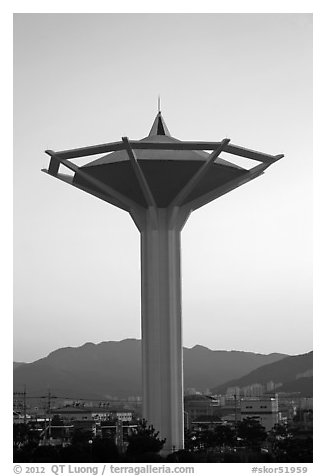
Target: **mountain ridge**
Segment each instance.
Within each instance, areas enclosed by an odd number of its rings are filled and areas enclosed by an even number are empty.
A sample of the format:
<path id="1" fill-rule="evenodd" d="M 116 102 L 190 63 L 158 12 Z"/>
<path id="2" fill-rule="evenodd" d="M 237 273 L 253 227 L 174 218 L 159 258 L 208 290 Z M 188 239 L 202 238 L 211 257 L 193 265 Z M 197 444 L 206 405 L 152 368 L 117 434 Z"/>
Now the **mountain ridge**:
<path id="1" fill-rule="evenodd" d="M 31 363 L 18 366 L 14 371 L 14 387 L 17 388 L 26 383 L 29 394 L 43 393 L 49 386 L 53 391 L 68 394 L 73 392 L 81 397 L 84 395 L 102 398 L 110 396 L 124 397 L 141 395 L 141 340 L 131 338 L 120 341 L 104 341 L 97 344 L 89 342 L 77 347 L 66 347 L 52 351 L 46 356 Z M 230 351 L 212 350 L 203 346 L 197 345 L 190 348 L 185 347 L 183 351 L 184 359 L 184 387 L 204 391 L 212 387 L 217 383 L 221 384 L 231 377 L 238 378 L 257 368 L 262 365 L 280 360 L 288 356 L 280 353 L 264 354 L 241 351 Z"/>
<path id="2" fill-rule="evenodd" d="M 302 391 L 307 396 L 312 396 L 313 392 L 312 386 L 313 382 L 312 373 L 313 375 L 313 351 L 293 356 L 288 356 L 283 359 L 262 366 L 237 379 L 233 379 L 223 383 L 222 385 L 216 386 L 211 389 L 212 393 L 217 393 L 224 394 L 228 388 L 235 387 L 243 388 L 256 384 L 267 385 L 267 383 L 273 381 L 277 386 L 277 392 Z"/>

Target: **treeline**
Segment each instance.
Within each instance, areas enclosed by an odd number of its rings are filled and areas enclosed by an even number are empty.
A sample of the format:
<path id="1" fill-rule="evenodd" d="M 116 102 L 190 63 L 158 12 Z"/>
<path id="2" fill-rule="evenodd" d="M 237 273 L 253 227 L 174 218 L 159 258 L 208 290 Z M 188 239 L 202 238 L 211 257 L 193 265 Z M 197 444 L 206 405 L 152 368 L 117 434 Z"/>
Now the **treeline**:
<path id="1" fill-rule="evenodd" d="M 141 421 L 135 431 L 127 437 L 128 448 L 123 451 L 117 447 L 114 438 L 107 438 L 95 437 L 91 431 L 74 430 L 69 446 L 39 446 L 40 433 L 28 425 L 20 424 L 14 426 L 14 462 L 29 463 L 72 463 L 137 462 L 141 463 L 154 462 L 198 462 L 225 463 L 229 462 L 250 463 L 258 462 L 299 463 L 308 463 L 313 461 L 313 448 L 312 429 L 308 429 L 300 424 L 290 427 L 283 425 L 276 425 L 268 434 L 255 418 L 247 418 L 234 427 L 221 425 L 212 430 L 187 431 L 185 435 L 185 450 L 174 452 L 164 457 L 160 453 L 166 441 L 159 438 L 159 433 L 151 426 L 147 426 L 146 421 Z"/>

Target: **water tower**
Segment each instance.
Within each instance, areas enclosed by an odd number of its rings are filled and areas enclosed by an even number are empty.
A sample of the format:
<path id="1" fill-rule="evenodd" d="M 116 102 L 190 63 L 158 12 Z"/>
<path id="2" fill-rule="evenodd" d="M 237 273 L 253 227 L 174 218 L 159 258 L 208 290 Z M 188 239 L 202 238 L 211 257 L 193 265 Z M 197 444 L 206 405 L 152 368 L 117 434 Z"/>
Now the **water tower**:
<path id="1" fill-rule="evenodd" d="M 55 152 L 51 150 L 45 151 L 51 158 L 48 168 L 45 172 L 69 184 L 103 200 L 129 213 L 141 234 L 141 306 L 143 416 L 166 440 L 165 451 L 180 450 L 184 445 L 183 410 L 183 377 L 181 299 L 180 240 L 181 231 L 191 212 L 259 176 L 272 164 L 284 155 L 271 155 L 247 149 L 231 144 L 229 138 L 216 142 L 181 141 L 171 136 L 160 111 L 158 113 L 148 136 L 140 140 L 130 140 L 126 137 L 117 142 Z M 234 155 L 250 159 L 259 163 L 250 169 L 246 169 L 220 157 L 221 152 L 227 157 Z M 69 160 L 104 153 L 102 157 L 79 167 Z M 73 175 L 59 173 L 59 166 L 64 166 L 72 171 Z"/>

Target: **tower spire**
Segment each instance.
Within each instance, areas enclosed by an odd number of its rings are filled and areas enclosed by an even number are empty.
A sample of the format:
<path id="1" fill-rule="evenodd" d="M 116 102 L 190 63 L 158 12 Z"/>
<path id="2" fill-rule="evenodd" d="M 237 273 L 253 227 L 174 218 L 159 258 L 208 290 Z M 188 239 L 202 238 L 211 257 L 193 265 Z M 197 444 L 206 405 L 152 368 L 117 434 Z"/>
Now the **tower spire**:
<path id="1" fill-rule="evenodd" d="M 171 135 L 166 125 L 160 110 L 161 104 L 160 95 L 158 95 L 158 112 L 155 118 L 154 122 L 150 131 L 149 136 L 160 135 L 171 136 Z"/>

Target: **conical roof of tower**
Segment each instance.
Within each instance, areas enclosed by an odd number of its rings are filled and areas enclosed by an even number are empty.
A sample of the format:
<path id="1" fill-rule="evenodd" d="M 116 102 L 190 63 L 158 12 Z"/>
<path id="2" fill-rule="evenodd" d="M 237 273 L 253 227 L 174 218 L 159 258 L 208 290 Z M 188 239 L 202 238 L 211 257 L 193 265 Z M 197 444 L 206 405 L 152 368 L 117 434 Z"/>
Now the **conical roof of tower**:
<path id="1" fill-rule="evenodd" d="M 162 116 L 161 112 L 160 110 L 155 118 L 155 119 L 149 134 L 149 136 L 153 136 L 158 135 L 162 136 L 163 135 L 168 136 L 172 136 L 171 135 Z"/>
<path id="2" fill-rule="evenodd" d="M 148 149 L 138 149 L 134 152 L 138 160 L 171 161 L 205 161 L 209 155 L 207 152 L 194 150 L 155 150 L 146 148 Z M 144 142 L 163 143 L 182 142 L 178 138 L 172 137 L 160 111 L 159 111 L 155 118 L 152 126 L 150 130 L 149 135 L 138 141 L 139 143 Z M 118 162 L 129 161 L 128 153 L 124 150 L 114 152 L 110 153 L 84 165 L 82 168 L 97 166 Z M 237 169 L 244 170 L 244 169 L 219 157 L 215 161 L 215 163 L 225 165 Z"/>

